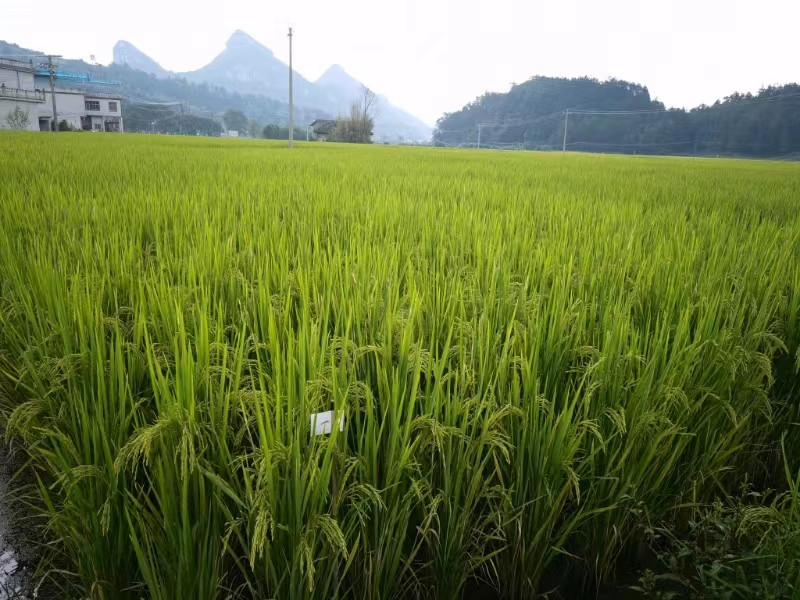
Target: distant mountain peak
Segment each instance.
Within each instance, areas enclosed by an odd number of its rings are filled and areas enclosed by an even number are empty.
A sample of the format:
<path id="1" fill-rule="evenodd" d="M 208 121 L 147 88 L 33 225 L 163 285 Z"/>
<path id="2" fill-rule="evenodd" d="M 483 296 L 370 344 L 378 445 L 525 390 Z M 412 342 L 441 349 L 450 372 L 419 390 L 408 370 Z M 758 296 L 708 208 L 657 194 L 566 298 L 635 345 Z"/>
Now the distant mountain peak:
<path id="1" fill-rule="evenodd" d="M 134 69 L 139 70 L 158 77 L 165 77 L 169 74 L 157 62 L 144 53 L 131 43 L 125 40 L 120 40 L 113 46 L 113 63 L 120 65 L 126 65 Z"/>
<path id="2" fill-rule="evenodd" d="M 273 102 L 283 103 L 288 95 L 289 67 L 269 49 L 243 30 L 237 29 L 230 35 L 222 52 L 200 69 L 174 74 L 161 68 L 158 64 L 128 42 L 121 40 L 114 46 L 114 62 L 166 79 L 176 76 L 189 82 L 211 84 L 243 97 L 250 95 L 268 98 Z M 341 64 L 333 64 L 313 83 L 294 70 L 293 87 L 295 107 L 308 116 L 329 118 L 339 113 L 345 114 L 361 96 L 361 82 L 349 74 Z M 390 103 L 385 97 L 379 95 L 374 130 L 376 140 L 430 140 L 431 127 Z"/>
<path id="3" fill-rule="evenodd" d="M 341 65 L 337 64 L 333 64 L 324 72 L 323 76 L 331 74 L 347 74 L 345 70 Z"/>
<path id="4" fill-rule="evenodd" d="M 273 52 L 268 48 L 256 40 L 251 36 L 242 30 L 236 29 L 226 42 L 226 49 L 254 49 L 265 52 L 272 56 Z"/>
<path id="5" fill-rule="evenodd" d="M 356 79 L 346 72 L 342 66 L 338 64 L 333 64 L 317 79 L 315 83 L 328 86 L 345 86 L 352 87 L 353 83 L 360 86 L 360 84 Z"/>

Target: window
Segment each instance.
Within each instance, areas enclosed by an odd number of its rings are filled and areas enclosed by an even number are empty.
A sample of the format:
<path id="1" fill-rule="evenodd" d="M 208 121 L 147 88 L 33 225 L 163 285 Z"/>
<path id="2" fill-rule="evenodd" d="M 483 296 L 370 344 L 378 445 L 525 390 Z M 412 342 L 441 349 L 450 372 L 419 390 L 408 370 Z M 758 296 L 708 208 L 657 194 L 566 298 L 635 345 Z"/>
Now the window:
<path id="1" fill-rule="evenodd" d="M 110 112 L 117 112 L 117 102 L 115 101 L 109 101 L 108 106 Z"/>
<path id="2" fill-rule="evenodd" d="M 96 100 L 86 100 L 85 103 L 85 109 L 88 111 L 99 111 L 100 109 L 100 102 Z"/>

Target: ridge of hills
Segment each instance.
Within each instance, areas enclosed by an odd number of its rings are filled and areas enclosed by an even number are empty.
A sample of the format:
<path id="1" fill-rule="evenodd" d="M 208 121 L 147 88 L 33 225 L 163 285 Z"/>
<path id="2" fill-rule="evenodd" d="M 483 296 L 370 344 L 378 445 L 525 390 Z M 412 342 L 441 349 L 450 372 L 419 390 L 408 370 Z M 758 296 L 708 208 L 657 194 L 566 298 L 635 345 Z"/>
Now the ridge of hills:
<path id="1" fill-rule="evenodd" d="M 62 71 L 89 74 L 92 80 L 115 81 L 119 83 L 112 88 L 98 83 L 79 85 L 89 91 L 112 91 L 122 96 L 124 105 L 173 105 L 176 110 L 179 103 L 192 115 L 208 119 L 219 118 L 229 108 L 241 110 L 250 118 L 265 124 L 270 123 L 283 124 L 288 121 L 288 103 L 260 95 L 232 92 L 220 86 L 189 81 L 185 78 L 160 71 L 157 63 L 133 62 L 136 67 L 125 64 L 95 65 L 79 59 L 60 59 L 58 68 Z M 43 55 L 42 52 L 0 40 L 0 56 L 29 58 L 34 55 Z M 331 118 L 331 112 L 295 104 L 295 118 L 298 123 L 309 123 L 318 118 Z M 174 114 L 167 113 L 167 106 L 162 106 L 166 119 L 174 118 Z M 130 50 L 130 44 L 128 50 L 130 57 L 140 58 Z"/>
<path id="2" fill-rule="evenodd" d="M 288 95 L 288 66 L 275 56 L 271 50 L 243 31 L 237 30 L 230 36 L 223 51 L 205 66 L 193 71 L 173 73 L 165 69 L 129 41 L 121 40 L 113 48 L 113 65 L 126 66 L 145 73 L 159 80 L 182 79 L 190 83 L 219 87 L 232 94 L 261 96 L 283 104 Z M 352 77 L 340 65 L 332 65 L 317 81 L 309 81 L 295 70 L 293 80 L 295 107 L 303 107 L 327 117 L 334 117 L 347 111 L 351 103 L 358 98 L 361 82 Z M 384 96 L 379 96 L 377 101 L 374 132 L 376 141 L 429 141 L 432 128 L 405 111 L 395 106 Z"/>
<path id="3" fill-rule="evenodd" d="M 288 121 L 288 66 L 274 56 L 270 50 L 242 31 L 236 31 L 229 39 L 224 50 L 208 64 L 196 71 L 170 72 L 127 40 L 119 40 L 113 48 L 113 62 L 108 65 L 91 64 L 79 59 L 59 59 L 59 70 L 89 74 L 93 80 L 117 81 L 118 85 L 113 88 L 128 105 L 155 103 L 180 105 L 194 116 L 217 119 L 229 108 L 241 110 L 250 118 L 265 124 L 287 125 Z M 340 65 L 333 65 L 315 81 L 310 81 L 294 71 L 294 112 L 296 125 L 302 127 L 319 118 L 330 119 L 347 112 L 352 101 L 358 98 L 361 83 L 350 75 Z M 384 96 L 377 96 L 374 136 L 375 142 L 430 142 L 432 128 L 410 114 L 395 106 Z M 29 58 L 44 52 L 0 40 L 0 56 Z M 100 84 L 80 84 L 88 90 L 109 91 Z"/>

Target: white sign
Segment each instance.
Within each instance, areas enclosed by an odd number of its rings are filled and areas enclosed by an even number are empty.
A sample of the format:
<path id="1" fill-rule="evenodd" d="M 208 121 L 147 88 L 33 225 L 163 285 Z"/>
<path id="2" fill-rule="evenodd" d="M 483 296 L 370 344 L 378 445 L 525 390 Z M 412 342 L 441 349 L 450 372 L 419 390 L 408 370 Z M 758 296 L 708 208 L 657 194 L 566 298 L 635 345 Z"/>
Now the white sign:
<path id="1" fill-rule="evenodd" d="M 324 411 L 326 412 L 315 413 L 310 416 L 310 423 L 313 436 L 330 434 L 332 430 L 332 425 L 335 419 L 334 411 Z M 343 412 L 338 415 L 338 425 L 339 431 L 343 431 L 344 421 L 344 414 Z"/>

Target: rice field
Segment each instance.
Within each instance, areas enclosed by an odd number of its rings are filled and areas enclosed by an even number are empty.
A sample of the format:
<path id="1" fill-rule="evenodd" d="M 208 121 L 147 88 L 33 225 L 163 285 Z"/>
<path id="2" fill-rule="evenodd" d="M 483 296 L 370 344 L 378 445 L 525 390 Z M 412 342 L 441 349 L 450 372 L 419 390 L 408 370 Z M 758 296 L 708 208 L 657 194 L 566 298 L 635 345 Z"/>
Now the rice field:
<path id="1" fill-rule="evenodd" d="M 463 598 L 479 592 L 513 599 L 589 597 L 636 565 L 645 529 L 691 505 L 733 493 L 745 479 L 773 486 L 800 465 L 800 165 L 787 163 L 299 144 L 293 151 L 269 142 L 124 135 L 2 133 L 0 137 L 0 399 L 4 432 L 25 458 L 14 501 L 43 549 L 38 577 L 73 597 L 181 599 Z M 313 414 L 334 411 L 330 433 L 314 436 Z"/>

